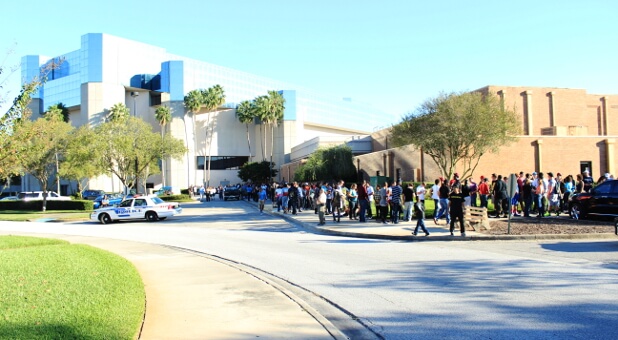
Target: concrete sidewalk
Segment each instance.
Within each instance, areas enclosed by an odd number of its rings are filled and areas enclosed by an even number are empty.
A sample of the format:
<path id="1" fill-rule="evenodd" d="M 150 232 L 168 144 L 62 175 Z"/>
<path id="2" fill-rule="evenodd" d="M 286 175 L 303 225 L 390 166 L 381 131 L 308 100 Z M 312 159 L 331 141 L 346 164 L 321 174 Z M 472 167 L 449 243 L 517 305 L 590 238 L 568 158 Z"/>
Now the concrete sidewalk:
<path id="1" fill-rule="evenodd" d="M 73 243 L 86 244 L 118 254 L 133 263 L 139 272 L 145 285 L 146 295 L 146 312 L 140 339 L 252 339 L 256 338 L 275 339 L 345 339 L 346 337 L 331 324 L 283 287 L 264 280 L 244 271 L 203 255 L 164 246 L 102 238 L 45 234 L 0 232 L 0 234 L 22 235 L 63 239 Z"/>
<path id="2" fill-rule="evenodd" d="M 419 227 L 418 237 L 412 235 L 417 223 L 416 218 L 408 222 L 400 220 L 398 224 L 384 224 L 372 219 L 362 223 L 357 220 L 351 220 L 346 216 L 341 217 L 339 222 L 334 222 L 332 215 L 326 215 L 326 225 L 318 226 L 318 215 L 312 210 L 305 210 L 295 215 L 289 213 L 277 212 L 277 208 L 267 202 L 264 212 L 279 216 L 288 221 L 299 225 L 306 230 L 316 233 L 328 235 L 360 238 L 411 241 L 475 241 L 508 240 L 536 240 L 559 239 L 585 239 L 616 238 L 614 234 L 602 234 L 596 233 L 590 234 L 512 235 L 491 235 L 468 229 L 465 237 L 460 236 L 458 223 L 455 227 L 454 237 L 450 235 L 449 226 L 444 218 L 435 224 L 432 217 L 425 219 L 425 225 L 431 236 L 426 236 Z M 257 203 L 252 201 L 244 201 L 257 207 Z M 506 217 L 494 220 L 507 220 Z"/>

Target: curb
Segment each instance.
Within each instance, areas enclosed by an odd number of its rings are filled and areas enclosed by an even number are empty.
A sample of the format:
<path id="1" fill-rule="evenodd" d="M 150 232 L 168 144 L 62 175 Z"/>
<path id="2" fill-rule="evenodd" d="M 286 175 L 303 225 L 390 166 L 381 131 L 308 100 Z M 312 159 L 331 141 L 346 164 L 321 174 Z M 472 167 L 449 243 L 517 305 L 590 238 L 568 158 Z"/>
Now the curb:
<path id="1" fill-rule="evenodd" d="M 411 242 L 451 241 L 510 241 L 533 240 L 565 240 L 588 239 L 612 239 L 617 237 L 612 233 L 578 234 L 546 234 L 524 235 L 478 235 L 462 237 L 460 236 L 432 236 L 428 237 L 422 236 L 403 236 L 393 235 L 373 234 L 338 231 L 326 228 L 319 228 L 311 224 L 305 222 L 299 221 L 287 214 L 277 214 L 265 209 L 264 212 L 272 216 L 277 216 L 312 233 L 324 235 L 381 240 L 387 240 Z M 255 205 L 250 202 L 246 204 Z"/>

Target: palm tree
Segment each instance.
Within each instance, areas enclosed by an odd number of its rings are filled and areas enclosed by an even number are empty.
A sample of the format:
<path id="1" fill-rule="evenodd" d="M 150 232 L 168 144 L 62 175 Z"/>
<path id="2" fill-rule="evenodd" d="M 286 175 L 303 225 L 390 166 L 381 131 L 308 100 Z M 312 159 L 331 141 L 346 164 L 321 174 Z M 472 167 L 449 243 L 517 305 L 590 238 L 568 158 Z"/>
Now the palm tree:
<path id="1" fill-rule="evenodd" d="M 255 116 L 261 121 L 260 127 L 261 139 L 260 138 L 261 143 L 262 155 L 262 161 L 266 161 L 266 127 L 268 116 L 268 96 L 259 96 L 254 99 L 255 112 Z"/>
<path id="2" fill-rule="evenodd" d="M 268 91 L 268 109 L 267 122 L 271 129 L 271 138 L 270 169 L 272 169 L 272 163 L 274 144 L 274 128 L 283 122 L 284 113 L 285 105 L 285 100 L 280 92 L 270 90 L 272 91 Z M 272 180 L 272 175 L 270 177 Z"/>
<path id="3" fill-rule="evenodd" d="M 199 112 L 202 107 L 204 102 L 203 95 L 201 90 L 191 90 L 184 98 L 184 105 L 187 110 L 187 113 L 192 113 L 193 127 L 193 138 L 195 138 L 195 115 Z M 189 150 L 189 140 L 188 142 L 189 135 L 187 129 L 187 119 L 186 114 L 184 119 L 185 125 L 185 132 L 186 146 Z M 189 183 L 190 179 L 190 166 L 187 166 L 187 178 L 188 182 L 187 185 L 188 187 L 192 184 Z M 190 164 L 190 155 L 187 151 L 187 164 Z"/>
<path id="4" fill-rule="evenodd" d="M 240 122 L 246 124 L 247 135 L 247 139 L 249 151 L 249 157 L 248 159 L 251 163 L 251 149 L 249 129 L 249 123 L 253 122 L 255 115 L 255 107 L 250 101 L 246 100 L 241 102 L 236 108 L 236 113 L 238 118 Z"/>
<path id="5" fill-rule="evenodd" d="M 68 123 L 70 119 L 69 116 L 70 113 L 68 108 L 62 103 L 60 103 L 53 105 L 49 106 L 46 112 L 45 111 L 45 115 L 54 114 L 58 114 L 62 115 L 62 120 L 66 123 Z"/>
<path id="6" fill-rule="evenodd" d="M 155 117 L 161 127 L 161 137 L 163 141 L 165 131 L 165 127 L 171 120 L 171 111 L 169 107 L 165 106 L 159 106 L 155 111 Z M 165 161 L 163 158 L 161 164 L 162 170 L 162 186 L 165 186 Z"/>
<path id="7" fill-rule="evenodd" d="M 109 108 L 109 113 L 107 118 L 111 121 L 116 121 L 123 120 L 127 119 L 130 115 L 129 109 L 122 103 L 117 103 L 112 106 L 110 110 Z"/>
<path id="8" fill-rule="evenodd" d="M 206 186 L 209 187 L 210 177 L 211 153 L 212 129 L 210 129 L 210 122 L 211 112 L 216 112 L 219 107 L 225 103 L 225 95 L 224 90 L 222 86 L 217 84 L 213 86 L 202 92 L 204 99 L 203 103 L 208 113 L 206 128 L 207 145 L 206 149 L 208 150 L 208 156 L 207 173 Z"/>

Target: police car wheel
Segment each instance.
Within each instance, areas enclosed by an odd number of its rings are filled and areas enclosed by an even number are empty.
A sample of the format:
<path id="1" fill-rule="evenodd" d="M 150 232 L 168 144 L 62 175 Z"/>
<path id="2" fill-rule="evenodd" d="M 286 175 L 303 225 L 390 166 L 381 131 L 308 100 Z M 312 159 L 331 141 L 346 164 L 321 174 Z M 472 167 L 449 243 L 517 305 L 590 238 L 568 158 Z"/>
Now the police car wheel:
<path id="1" fill-rule="evenodd" d="M 156 212 L 150 211 L 146 213 L 146 216 L 145 216 L 148 221 L 153 222 L 158 220 L 158 214 L 157 216 Z"/>
<path id="2" fill-rule="evenodd" d="M 99 221 L 103 224 L 108 224 L 112 223 L 112 219 L 111 218 L 108 214 L 104 213 L 104 214 L 99 215 Z"/>

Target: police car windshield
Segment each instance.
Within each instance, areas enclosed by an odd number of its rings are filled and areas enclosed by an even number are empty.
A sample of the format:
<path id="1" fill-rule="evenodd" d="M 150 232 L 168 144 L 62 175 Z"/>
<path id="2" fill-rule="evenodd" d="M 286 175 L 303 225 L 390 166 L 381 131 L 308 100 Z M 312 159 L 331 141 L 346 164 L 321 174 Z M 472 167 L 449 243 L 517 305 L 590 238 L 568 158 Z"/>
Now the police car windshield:
<path id="1" fill-rule="evenodd" d="M 156 204 L 160 204 L 165 202 L 160 198 L 158 197 L 152 197 L 152 201 Z"/>

